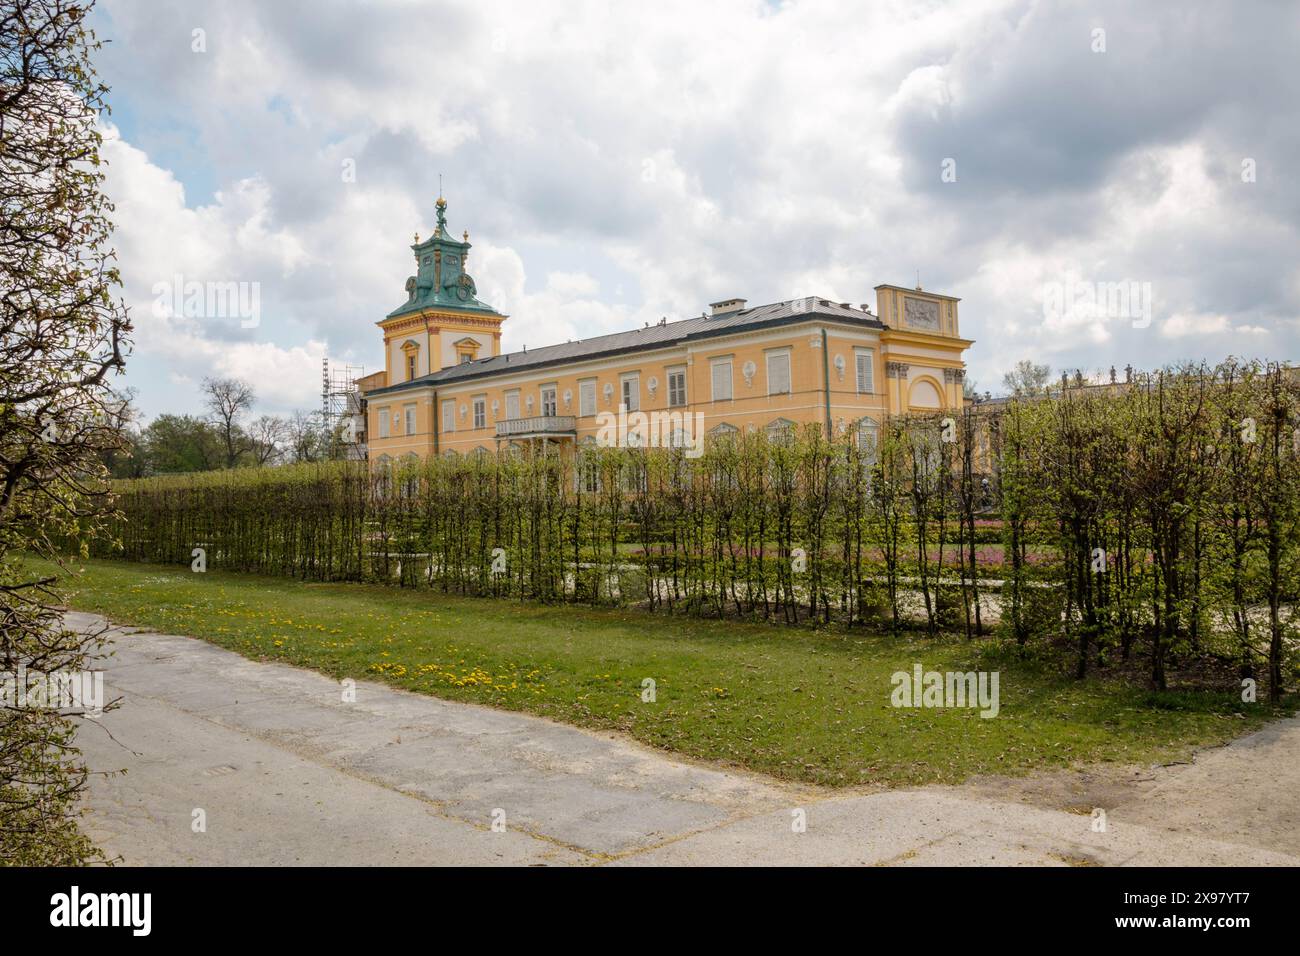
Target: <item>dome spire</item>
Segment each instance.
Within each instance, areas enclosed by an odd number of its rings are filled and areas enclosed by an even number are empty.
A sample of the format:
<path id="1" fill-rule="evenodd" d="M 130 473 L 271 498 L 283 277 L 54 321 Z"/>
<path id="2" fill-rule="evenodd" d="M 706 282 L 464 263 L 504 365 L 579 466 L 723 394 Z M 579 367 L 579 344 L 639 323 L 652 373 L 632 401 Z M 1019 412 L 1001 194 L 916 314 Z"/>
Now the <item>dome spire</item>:
<path id="1" fill-rule="evenodd" d="M 445 237 L 447 234 L 446 209 L 447 205 L 446 201 L 443 197 L 439 196 L 436 203 L 437 222 L 436 223 L 436 234 L 441 237 Z"/>

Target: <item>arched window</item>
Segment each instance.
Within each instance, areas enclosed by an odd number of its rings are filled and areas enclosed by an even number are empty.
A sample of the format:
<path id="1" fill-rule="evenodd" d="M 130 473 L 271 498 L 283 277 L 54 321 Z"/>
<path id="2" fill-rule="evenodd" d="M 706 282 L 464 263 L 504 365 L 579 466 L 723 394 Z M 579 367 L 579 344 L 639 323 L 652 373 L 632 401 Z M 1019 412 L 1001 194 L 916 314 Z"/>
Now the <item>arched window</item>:
<path id="1" fill-rule="evenodd" d="M 724 442 L 729 441 L 734 441 L 739 434 L 739 429 L 729 423 L 723 422 L 708 431 L 708 435 L 711 440 Z"/>
<path id="2" fill-rule="evenodd" d="M 787 419 L 780 418 L 766 425 L 767 438 L 772 441 L 783 444 L 789 443 L 794 435 L 795 423 Z"/>
<path id="3" fill-rule="evenodd" d="M 917 410 L 936 410 L 944 407 L 943 395 L 934 383 L 926 379 L 921 379 L 914 382 L 910 389 L 908 398 L 909 408 Z"/>

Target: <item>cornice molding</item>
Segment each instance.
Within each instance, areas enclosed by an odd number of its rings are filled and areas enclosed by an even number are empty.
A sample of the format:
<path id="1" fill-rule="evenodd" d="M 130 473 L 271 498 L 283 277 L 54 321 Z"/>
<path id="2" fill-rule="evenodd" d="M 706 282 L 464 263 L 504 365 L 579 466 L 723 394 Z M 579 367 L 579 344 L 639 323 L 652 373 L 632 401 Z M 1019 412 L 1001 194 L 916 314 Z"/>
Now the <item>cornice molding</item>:
<path id="1" fill-rule="evenodd" d="M 479 328 L 488 330 L 499 331 L 500 325 L 505 316 L 497 318 L 482 318 L 429 310 L 384 320 L 375 323 L 387 334 L 396 333 L 413 329 L 423 329 L 427 326 L 431 326 L 429 330 L 434 332 L 441 331 L 438 327 L 456 327 Z"/>

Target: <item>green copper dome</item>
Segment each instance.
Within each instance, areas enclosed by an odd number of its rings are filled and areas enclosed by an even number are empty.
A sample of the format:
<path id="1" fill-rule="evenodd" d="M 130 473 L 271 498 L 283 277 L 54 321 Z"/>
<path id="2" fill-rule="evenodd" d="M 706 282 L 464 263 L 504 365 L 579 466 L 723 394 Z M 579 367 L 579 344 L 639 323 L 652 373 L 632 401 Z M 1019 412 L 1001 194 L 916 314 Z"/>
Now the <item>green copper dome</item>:
<path id="1" fill-rule="evenodd" d="M 411 247 L 416 259 L 417 273 L 406 280 L 407 301 L 387 314 L 389 318 L 429 308 L 482 312 L 498 315 L 495 309 L 478 299 L 476 285 L 465 268 L 471 246 L 466 231 L 463 240 L 455 240 L 448 232 L 446 220 L 446 199 L 439 197 L 436 204 L 437 222 L 435 233 L 423 242 L 416 241 Z"/>

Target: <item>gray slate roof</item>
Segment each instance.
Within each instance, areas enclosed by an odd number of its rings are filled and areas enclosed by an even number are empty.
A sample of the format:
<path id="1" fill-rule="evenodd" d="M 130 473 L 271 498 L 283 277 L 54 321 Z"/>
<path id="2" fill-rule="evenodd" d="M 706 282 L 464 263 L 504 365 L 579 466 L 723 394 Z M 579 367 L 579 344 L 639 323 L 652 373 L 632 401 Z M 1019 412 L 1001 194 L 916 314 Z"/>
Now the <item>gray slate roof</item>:
<path id="1" fill-rule="evenodd" d="M 809 321 L 828 320 L 856 325 L 867 329 L 882 330 L 886 327 L 875 315 L 820 298 L 811 297 L 769 304 L 717 316 L 703 316 L 524 351 L 508 353 L 451 366 L 413 380 L 368 392 L 372 396 L 417 387 L 448 384 L 509 373 L 524 372 L 551 366 L 654 349 L 741 331 L 750 331 Z"/>

